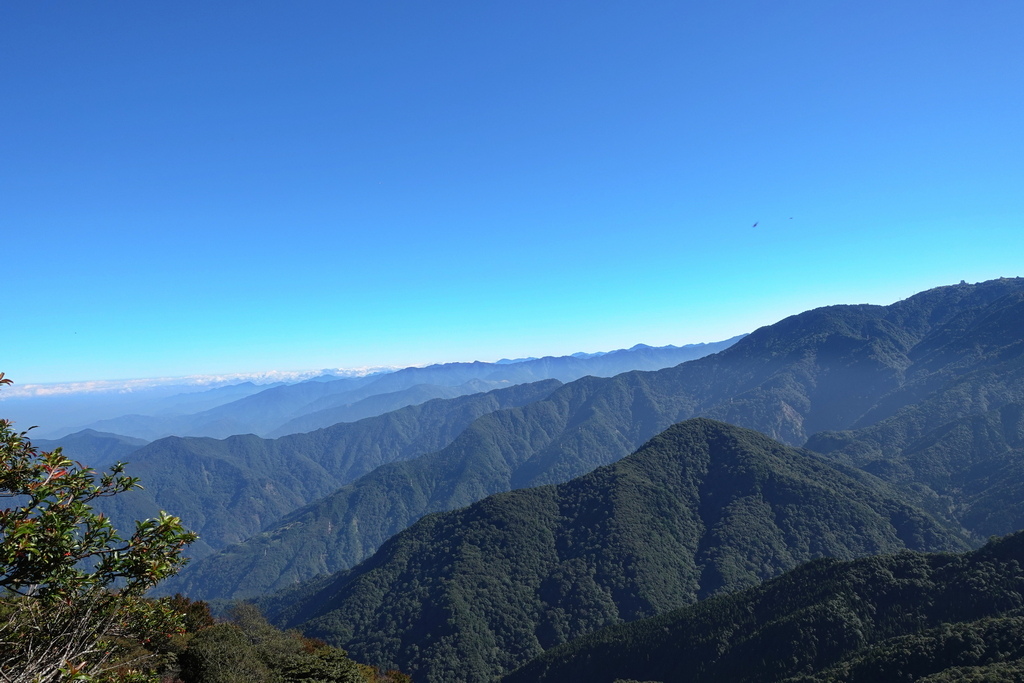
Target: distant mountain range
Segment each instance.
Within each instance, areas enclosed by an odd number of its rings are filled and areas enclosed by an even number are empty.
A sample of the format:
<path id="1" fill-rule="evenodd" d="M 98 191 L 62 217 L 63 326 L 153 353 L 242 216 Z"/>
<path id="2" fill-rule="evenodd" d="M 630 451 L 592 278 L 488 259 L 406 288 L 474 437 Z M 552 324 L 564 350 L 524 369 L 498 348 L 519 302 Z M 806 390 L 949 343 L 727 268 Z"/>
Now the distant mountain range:
<path id="1" fill-rule="evenodd" d="M 161 414 L 130 414 L 92 422 L 74 430 L 88 429 L 152 440 L 168 436 L 205 436 L 219 438 L 248 433 L 266 437 L 276 437 L 370 417 L 435 398 L 447 398 L 546 379 L 569 381 L 588 375 L 610 376 L 629 370 L 663 368 L 719 351 L 736 342 L 741 336 L 720 342 L 677 346 L 651 347 L 641 344 L 628 349 L 599 354 L 543 358 L 501 363 L 448 363 L 355 377 L 333 378 L 316 378 L 295 384 L 282 384 L 254 391 L 247 388 L 232 398 L 228 386 L 215 391 L 225 399 L 196 412 L 173 410 L 164 400 Z M 207 398 L 213 398 L 215 392 L 203 392 Z"/>
<path id="2" fill-rule="evenodd" d="M 165 509 L 176 511 L 202 539 L 189 550 L 198 557 L 253 535 L 298 507 L 315 501 L 381 464 L 413 457 L 444 447 L 478 416 L 497 409 L 526 404 L 549 393 L 559 382 L 550 379 L 515 392 L 512 388 L 478 399 L 433 401 L 350 423 L 344 423 L 322 430 L 270 440 L 242 434 L 224 440 L 172 437 L 162 438 L 132 453 L 129 472 L 144 479 L 146 489 L 103 502 L 104 509 L 122 526 Z M 733 343 L 727 342 L 655 349 L 641 346 L 628 351 L 612 352 L 593 359 L 547 358 L 505 366 L 481 363 L 448 364 L 409 369 L 383 375 L 304 382 L 260 392 L 202 414 L 206 420 L 215 416 L 237 425 L 231 413 L 253 422 L 295 412 L 302 405 L 320 411 L 331 401 L 360 399 L 343 409 L 350 411 L 365 405 L 390 401 L 389 389 L 408 397 L 424 381 L 464 382 L 463 386 L 483 387 L 501 372 L 503 386 L 542 374 L 576 375 L 586 370 L 609 371 L 623 364 L 657 365 L 679 357 L 695 357 Z M 478 380 L 472 378 L 481 374 L 492 379 Z M 344 394 L 331 393 L 344 386 Z"/>
<path id="3" fill-rule="evenodd" d="M 102 501 L 117 526 L 166 508 L 201 533 L 193 564 L 160 588 L 204 599 L 257 598 L 276 622 L 325 638 L 373 665 L 401 667 L 424 681 L 645 680 L 796 681 L 1018 679 L 1024 650 L 1020 535 L 967 554 L 922 555 L 923 550 L 959 551 L 1024 527 L 1024 278 L 935 288 L 888 306 L 830 306 L 787 317 L 709 355 L 654 369 L 611 373 L 616 354 L 635 362 L 655 352 L 644 347 L 589 357 L 430 366 L 363 378 L 326 378 L 262 391 L 179 417 L 216 430 L 256 424 L 268 435 L 332 420 L 332 425 L 268 439 L 247 433 L 223 439 L 171 436 L 140 446 L 114 434 L 76 433 L 67 448 L 91 449 L 96 459 L 131 448 L 129 473 L 142 477 L 147 489 Z"/>
<path id="4" fill-rule="evenodd" d="M 608 379 L 584 378 L 562 386 L 539 401 L 482 415 L 440 451 L 384 465 L 269 527 L 264 532 L 189 567 L 165 585 L 206 599 L 257 595 L 321 573 L 346 569 L 370 556 L 387 539 L 428 513 L 455 509 L 497 492 L 568 480 L 623 457 L 672 424 L 700 414 L 755 429 L 792 445 L 804 445 L 810 430 L 866 430 L 824 433 L 811 439 L 808 447 L 830 453 L 837 462 L 860 466 L 898 486 L 905 497 L 951 525 L 964 527 L 978 539 L 1024 527 L 1024 507 L 1005 493 L 1016 491 L 1014 480 L 990 476 L 996 466 L 1012 467 L 1022 435 L 1016 422 L 1001 430 L 976 428 L 977 463 L 963 463 L 952 455 L 960 422 L 991 421 L 1015 415 L 1012 402 L 1024 393 L 1024 350 L 1012 331 L 1019 322 L 1024 279 L 934 289 L 890 306 L 833 306 L 804 313 L 756 331 L 724 352 L 655 372 L 629 372 Z M 921 467 L 941 456 L 954 463 L 952 474 L 934 485 L 899 476 L 929 439 L 939 443 Z M 893 449 L 885 459 L 854 458 L 842 449 L 858 451 L 874 430 L 891 428 L 905 435 L 912 426 L 918 431 L 904 444 L 886 436 Z"/>
<path id="5" fill-rule="evenodd" d="M 37 425 L 32 433 L 40 438 L 58 440 L 69 434 L 89 429 L 107 433 L 112 432 L 101 428 L 100 421 L 127 414 L 143 414 L 147 416 L 167 417 L 203 411 L 282 384 L 278 382 L 258 384 L 250 381 L 246 381 L 209 388 L 189 384 L 182 379 L 180 383 L 154 381 L 152 386 L 145 381 L 102 382 L 85 384 L 111 385 L 105 390 L 88 390 L 72 387 L 46 387 L 40 395 L 4 396 L 0 401 L 0 410 L 22 428 Z M 152 439 L 135 434 L 134 438 Z"/>

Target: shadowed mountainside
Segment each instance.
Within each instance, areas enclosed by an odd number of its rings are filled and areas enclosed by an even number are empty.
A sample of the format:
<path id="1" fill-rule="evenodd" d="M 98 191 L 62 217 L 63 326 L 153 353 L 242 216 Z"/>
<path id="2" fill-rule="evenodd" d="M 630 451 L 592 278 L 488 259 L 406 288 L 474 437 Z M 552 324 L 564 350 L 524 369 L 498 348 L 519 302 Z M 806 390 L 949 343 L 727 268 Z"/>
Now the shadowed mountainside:
<path id="1" fill-rule="evenodd" d="M 709 600 L 648 619 L 610 627 L 551 650 L 502 680 L 508 683 L 538 683 L 560 681 L 606 683 L 621 680 L 763 683 L 872 683 L 878 681 L 1020 681 L 1024 675 L 1024 533 L 1016 533 L 970 553 L 929 555 L 913 552 L 848 561 L 817 560 L 749 590 Z"/>
<path id="2" fill-rule="evenodd" d="M 118 434 L 98 432 L 94 430 L 85 430 L 54 440 L 36 439 L 33 444 L 41 450 L 51 451 L 60 446 L 64 455 L 89 467 L 96 469 L 102 469 L 115 462 L 128 460 L 132 453 L 148 443 L 144 440 Z"/>
<path id="3" fill-rule="evenodd" d="M 446 400 L 439 399 L 378 416 L 307 433 L 268 440 L 250 434 L 223 439 L 169 437 L 149 444 L 134 452 L 127 471 L 145 482 L 145 488 L 100 501 L 97 507 L 112 517 L 117 528 L 130 528 L 131 520 L 151 517 L 162 509 L 171 510 L 201 537 L 189 550 L 197 557 L 249 536 L 296 508 L 324 496 L 383 463 L 417 456 L 443 447 L 478 417 L 491 411 L 536 401 L 561 385 L 556 379 Z"/>
<path id="4" fill-rule="evenodd" d="M 566 483 L 494 495 L 461 510 L 428 516 L 388 541 L 372 558 L 350 571 L 268 600 L 269 614 L 288 627 L 298 626 L 308 635 L 344 645 L 357 659 L 400 669 L 426 681 L 486 681 L 521 664 L 542 651 L 611 623 L 653 615 L 721 592 L 749 586 L 821 555 L 845 558 L 909 548 L 926 550 L 966 548 L 964 541 L 919 510 L 905 504 L 878 480 L 851 468 L 842 468 L 812 453 L 787 447 L 758 433 L 704 418 L 674 425 L 627 458 Z"/>

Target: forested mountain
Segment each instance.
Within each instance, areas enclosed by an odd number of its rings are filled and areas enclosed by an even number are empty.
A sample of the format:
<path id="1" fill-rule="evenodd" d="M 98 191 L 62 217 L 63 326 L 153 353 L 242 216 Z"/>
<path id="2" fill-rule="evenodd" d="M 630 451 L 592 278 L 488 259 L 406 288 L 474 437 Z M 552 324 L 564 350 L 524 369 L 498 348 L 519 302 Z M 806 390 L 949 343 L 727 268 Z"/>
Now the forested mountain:
<path id="1" fill-rule="evenodd" d="M 107 512 L 119 528 L 130 528 L 131 520 L 149 518 L 162 509 L 171 510 L 202 537 L 189 550 L 197 557 L 254 534 L 296 508 L 324 496 L 383 463 L 416 456 L 443 447 L 475 419 L 487 412 L 536 401 L 561 385 L 556 379 L 446 400 L 439 399 L 378 416 L 307 433 L 268 440 L 250 434 L 223 439 L 170 437 L 153 442 L 133 452 L 127 471 L 145 481 L 145 488 L 98 502 L 97 506 Z"/>
<path id="2" fill-rule="evenodd" d="M 917 401 L 895 411 L 893 415 L 872 425 L 871 414 L 855 426 L 871 425 L 845 432 L 824 432 L 811 437 L 808 447 L 831 455 L 922 494 L 922 499 L 935 498 L 954 511 L 958 520 L 981 537 L 1012 532 L 1024 527 L 1024 413 L 1024 294 L 1016 293 L 1006 296 L 977 315 L 963 315 L 956 321 L 963 334 L 943 337 L 934 335 L 917 346 L 914 368 L 932 369 L 909 374 L 900 394 L 890 399 L 890 404 Z"/>
<path id="3" fill-rule="evenodd" d="M 611 627 L 551 650 L 504 679 L 508 683 L 579 681 L 607 683 L 618 680 L 766 683 L 870 683 L 896 681 L 1020 681 L 1024 673 L 1024 532 L 990 542 L 978 551 L 958 555 L 909 552 L 843 562 L 832 559 L 817 560 L 749 590 L 709 600 L 648 619 Z"/>
<path id="4" fill-rule="evenodd" d="M 953 518 L 980 538 L 1008 533 L 1024 527 L 1024 404 L 1014 401 L 984 413 L 969 415 L 926 430 L 921 428 L 919 411 L 910 410 L 873 428 L 844 433 L 823 433 L 812 438 L 808 446 L 827 452 L 829 456 L 861 467 L 899 486 L 941 516 Z M 892 448 L 878 437 L 888 432 L 895 442 L 905 440 L 903 448 Z"/>
<path id="5" fill-rule="evenodd" d="M 498 494 L 461 510 L 428 516 L 387 542 L 371 559 L 354 569 L 268 602 L 278 621 L 347 648 L 356 659 L 401 669 L 424 681 L 486 681 L 521 664 L 542 651 L 611 623 L 653 615 L 723 591 L 749 586 L 820 555 L 848 558 L 909 547 L 924 550 L 966 548 L 962 538 L 902 501 L 874 477 L 832 463 L 812 453 L 787 447 L 758 433 L 711 420 L 695 419 L 673 426 L 627 458 L 564 484 Z"/>
<path id="6" fill-rule="evenodd" d="M 354 377 L 331 379 L 321 377 L 295 384 L 276 386 L 193 414 L 153 415 L 129 415 L 85 425 L 91 428 L 153 440 L 169 435 L 223 438 L 233 435 L 250 433 L 265 437 L 276 436 L 330 426 L 338 422 L 372 416 L 434 398 L 447 397 L 545 379 L 572 380 L 588 375 L 610 376 L 627 370 L 663 368 L 722 350 L 736 341 L 737 337 L 720 342 L 654 348 L 643 345 L 589 357 L 550 357 L 510 363 L 447 363 Z M 392 394 L 388 400 L 366 401 L 381 394 Z"/>
<path id="7" fill-rule="evenodd" d="M 856 432 L 834 433 L 812 441 L 810 447 L 892 480 L 919 504 L 984 536 L 1020 528 L 1021 505 L 998 494 L 1013 482 L 983 468 L 960 468 L 991 479 L 992 497 L 970 504 L 1005 522 L 983 522 L 979 514 L 961 515 L 966 494 L 956 479 L 932 490 L 895 475 L 906 466 L 892 459 L 906 448 L 924 447 L 919 435 L 901 441 L 884 430 L 944 437 L 924 460 L 943 457 L 957 463 L 954 420 L 995 419 L 1002 402 L 1024 396 L 1019 306 L 1024 290 L 1024 279 L 1003 279 L 979 284 L 939 287 L 889 306 L 834 306 L 810 311 L 758 330 L 723 352 L 658 372 L 632 372 L 605 379 L 589 377 L 565 385 L 541 401 L 480 417 L 442 451 L 383 467 L 297 512 L 264 533 L 188 570 L 190 590 L 205 598 L 247 595 L 281 586 L 316 573 L 344 569 L 369 556 L 380 544 L 427 513 L 458 508 L 500 491 L 564 481 L 622 457 L 668 425 L 701 414 L 759 430 L 792 445 L 802 445 L 810 430 L 862 428 Z M 1007 468 L 1014 460 L 996 436 L 1013 445 L 1024 439 L 1019 423 L 1007 424 L 1005 431 L 981 430 L 977 446 L 981 454 L 1005 454 Z M 885 458 L 844 454 L 842 444 L 870 440 L 872 422 L 880 431 L 875 438 L 893 445 Z"/>
<path id="8" fill-rule="evenodd" d="M 509 386 L 509 382 L 495 381 L 487 381 L 475 379 L 459 385 L 453 386 L 430 384 L 418 384 L 403 390 L 372 395 L 354 402 L 329 408 L 319 409 L 291 420 L 265 434 L 270 438 L 310 431 L 343 422 L 352 422 L 362 419 L 379 415 L 411 405 L 415 405 L 437 398 L 453 398 L 469 394 L 485 392 Z"/>
<path id="9" fill-rule="evenodd" d="M 93 430 L 84 430 L 56 440 L 35 439 L 34 444 L 41 449 L 49 452 L 60 446 L 65 456 L 94 469 L 103 469 L 112 463 L 129 459 L 130 455 L 149 442 L 144 440 L 110 433 L 104 433 Z"/>

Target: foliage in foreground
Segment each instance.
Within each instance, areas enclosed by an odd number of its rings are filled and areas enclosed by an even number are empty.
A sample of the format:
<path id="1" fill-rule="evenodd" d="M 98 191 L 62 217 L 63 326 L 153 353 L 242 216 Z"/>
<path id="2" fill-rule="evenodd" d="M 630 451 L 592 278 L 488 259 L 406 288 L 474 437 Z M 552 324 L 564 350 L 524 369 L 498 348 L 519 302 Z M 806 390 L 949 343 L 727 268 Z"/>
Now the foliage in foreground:
<path id="1" fill-rule="evenodd" d="M 0 496 L 8 505 L 0 510 L 0 674 L 6 683 L 91 680 L 116 672 L 121 680 L 134 680 L 136 665 L 150 659 L 152 652 L 139 650 L 133 643 L 155 643 L 183 630 L 182 615 L 170 607 L 169 601 L 143 600 L 143 593 L 185 563 L 181 551 L 197 537 L 183 528 L 179 519 L 162 512 L 157 518 L 139 522 L 130 537 L 122 538 L 103 515 L 95 513 L 91 504 L 98 499 L 113 496 L 140 486 L 137 479 L 124 475 L 120 462 L 101 475 L 65 457 L 59 448 L 47 453 L 33 447 L 25 432 L 16 432 L 8 420 L 0 420 Z M 0 385 L 12 383 L 0 373 Z"/>
<path id="2" fill-rule="evenodd" d="M 254 606 L 242 603 L 233 610 L 232 621 L 216 624 L 195 634 L 179 657 L 181 678 L 184 683 L 284 683 L 298 682 L 317 683 L 409 683 L 409 678 L 395 671 L 384 673 L 352 661 L 343 650 L 329 646 L 322 641 L 306 638 L 294 631 L 284 632 L 270 626 Z"/>
<path id="3" fill-rule="evenodd" d="M 184 565 L 183 549 L 197 537 L 185 529 L 178 518 L 162 512 L 157 518 L 139 522 L 129 538 L 120 536 L 106 517 L 93 509 L 92 502 L 140 487 L 137 478 L 125 475 L 121 462 L 102 475 L 66 458 L 59 448 L 47 453 L 34 447 L 25 432 L 16 432 L 10 421 L 0 420 L 0 496 L 8 505 L 0 510 L 0 680 L 4 683 L 158 683 L 242 683 L 408 683 L 399 672 L 384 673 L 351 661 L 343 650 L 270 627 L 253 606 L 238 607 L 231 623 L 214 624 L 207 605 L 178 596 L 153 599 L 144 597 L 145 592 Z M 0 372 L 0 386 L 11 383 Z"/>

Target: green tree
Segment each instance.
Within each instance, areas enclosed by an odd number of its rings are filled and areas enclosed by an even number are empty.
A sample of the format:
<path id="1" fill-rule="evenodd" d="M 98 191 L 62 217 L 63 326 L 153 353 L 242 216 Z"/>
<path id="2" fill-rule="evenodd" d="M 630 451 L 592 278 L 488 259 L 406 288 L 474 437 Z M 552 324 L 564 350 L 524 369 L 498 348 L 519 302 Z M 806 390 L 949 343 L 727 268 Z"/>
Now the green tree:
<path id="1" fill-rule="evenodd" d="M 126 649 L 118 643 L 166 638 L 181 627 L 181 616 L 168 601 L 144 600 L 142 594 L 162 579 L 176 572 L 186 561 L 181 551 L 198 537 L 184 528 L 179 519 L 163 512 L 155 519 L 137 522 L 135 532 L 123 539 L 104 516 L 93 511 L 90 502 L 141 487 L 137 479 L 126 475 L 120 462 L 102 475 L 66 458 L 59 448 L 47 453 L 34 448 L 25 431 L 17 432 L 10 421 L 0 419 L 0 499 L 6 499 L 0 514 L 0 669 L 4 681 L 31 681 L 35 683 L 69 680 L 87 681 L 115 670 L 121 680 L 140 680 L 141 670 L 119 658 Z M 0 386 L 12 383 L 0 373 Z"/>
<path id="2" fill-rule="evenodd" d="M 241 603 L 231 611 L 232 622 L 217 624 L 201 631 L 192 638 L 187 649 L 181 655 L 181 678 L 188 683 L 369 683 L 375 681 L 399 683 L 403 679 L 377 677 L 375 670 L 353 662 L 343 650 L 329 646 L 322 641 L 306 638 L 294 631 L 282 631 L 270 625 L 253 605 Z"/>

